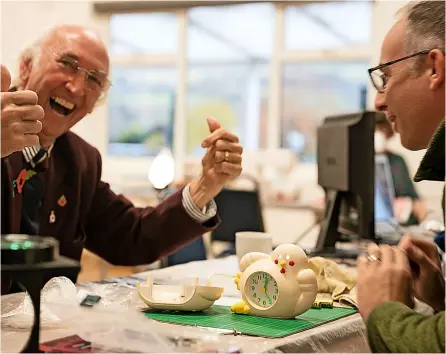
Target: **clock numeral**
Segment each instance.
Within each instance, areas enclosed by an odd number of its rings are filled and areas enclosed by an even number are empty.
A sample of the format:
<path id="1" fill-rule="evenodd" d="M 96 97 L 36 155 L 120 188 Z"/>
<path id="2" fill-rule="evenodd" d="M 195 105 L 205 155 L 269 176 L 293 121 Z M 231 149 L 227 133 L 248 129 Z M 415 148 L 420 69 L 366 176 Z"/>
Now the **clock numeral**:
<path id="1" fill-rule="evenodd" d="M 276 295 L 278 293 L 278 289 L 276 287 L 275 291 Z"/>
<path id="2" fill-rule="evenodd" d="M 257 279 L 253 279 L 253 283 L 256 284 L 258 284 L 258 280 Z"/>
<path id="3" fill-rule="evenodd" d="M 270 298 L 269 300 L 269 304 L 272 304 L 272 300 Z"/>
<path id="4" fill-rule="evenodd" d="M 277 282 L 275 280 L 274 282 L 274 286 L 277 286 Z"/>
<path id="5" fill-rule="evenodd" d="M 251 290 L 254 291 L 255 289 L 254 285 L 253 287 L 252 285 Z"/>
<path id="6" fill-rule="evenodd" d="M 258 298 L 258 302 L 260 302 L 260 300 L 262 299 Z"/>
<path id="7" fill-rule="evenodd" d="M 273 299 L 276 300 L 277 298 L 277 296 L 275 295 L 273 295 Z"/>
<path id="8" fill-rule="evenodd" d="M 257 297 L 256 293 L 254 293 L 253 296 L 255 299 Z"/>
<path id="9" fill-rule="evenodd" d="M 263 301 L 263 305 L 266 305 L 266 301 Z"/>

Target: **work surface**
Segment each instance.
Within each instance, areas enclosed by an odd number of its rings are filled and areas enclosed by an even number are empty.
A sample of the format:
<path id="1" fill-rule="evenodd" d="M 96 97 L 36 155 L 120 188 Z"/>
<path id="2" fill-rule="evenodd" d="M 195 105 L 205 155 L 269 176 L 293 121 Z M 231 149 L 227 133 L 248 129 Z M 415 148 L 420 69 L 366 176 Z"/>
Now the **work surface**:
<path id="1" fill-rule="evenodd" d="M 369 352 L 364 324 L 359 314 L 356 314 L 283 338 L 267 338 L 241 335 L 230 338 L 232 345 L 239 348 L 244 352 L 263 352 L 267 351 L 290 352 Z M 234 274 L 237 270 L 237 262 L 235 257 L 229 257 L 224 259 L 210 260 L 199 262 L 192 262 L 187 264 L 151 271 L 150 275 L 157 281 L 169 281 L 196 276 L 205 279 L 216 274 Z M 26 341 L 27 333 L 22 330 L 18 331 L 2 327 L 1 352 L 18 352 Z M 222 298 L 215 304 L 219 305 L 230 305 L 237 301 L 238 293 L 231 278 L 217 276 L 212 279 L 213 285 L 226 287 Z M 41 333 L 41 342 L 55 339 L 73 334 L 71 329 L 44 329 Z M 2 297 L 2 308 L 20 300 L 24 295 L 15 294 Z M 182 333 L 184 327 L 172 324 L 166 324 L 174 332 Z"/>

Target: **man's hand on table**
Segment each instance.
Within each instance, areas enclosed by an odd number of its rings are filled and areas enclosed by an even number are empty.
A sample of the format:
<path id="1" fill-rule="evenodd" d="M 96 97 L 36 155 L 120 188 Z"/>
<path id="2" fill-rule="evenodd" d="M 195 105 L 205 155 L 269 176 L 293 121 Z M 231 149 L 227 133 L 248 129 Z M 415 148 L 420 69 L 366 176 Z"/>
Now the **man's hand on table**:
<path id="1" fill-rule="evenodd" d="M 400 241 L 398 247 L 402 249 L 407 255 L 411 263 L 411 271 L 413 283 L 413 291 L 416 298 L 427 304 L 437 311 L 445 311 L 445 281 L 442 272 L 438 250 L 435 243 L 428 239 L 405 236 Z"/>
<path id="2" fill-rule="evenodd" d="M 210 135 L 201 143 L 202 147 L 207 149 L 206 153 L 202 160 L 202 172 L 199 178 L 193 180 L 190 184 L 190 195 L 195 205 L 200 209 L 204 208 L 222 189 L 227 182 L 239 176 L 242 171 L 242 155 L 243 149 L 239 142 L 239 138 L 235 135 L 223 129 L 217 121 L 212 118 L 208 118 L 207 121 L 209 127 Z"/>
<path id="3" fill-rule="evenodd" d="M 365 322 L 374 309 L 383 303 L 387 302 L 396 301 L 403 303 L 412 308 L 414 304 L 413 292 L 412 287 L 413 285 L 409 260 L 406 254 L 401 248 L 385 245 L 379 246 L 373 244 L 369 246 L 368 255 L 363 254 L 359 257 L 357 263 L 357 298 L 359 311 Z M 368 259 L 371 255 L 373 260 Z"/>

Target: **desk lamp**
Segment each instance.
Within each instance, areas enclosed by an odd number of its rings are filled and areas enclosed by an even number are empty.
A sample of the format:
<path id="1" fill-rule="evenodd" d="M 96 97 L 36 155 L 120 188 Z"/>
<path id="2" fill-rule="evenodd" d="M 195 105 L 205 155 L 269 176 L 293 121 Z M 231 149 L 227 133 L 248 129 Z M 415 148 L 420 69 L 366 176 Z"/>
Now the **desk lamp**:
<path id="1" fill-rule="evenodd" d="M 148 173 L 148 178 L 150 182 L 153 186 L 156 192 L 158 203 L 160 203 L 170 195 L 173 191 L 168 186 L 173 182 L 174 176 L 174 161 L 171 150 L 167 148 L 163 148 L 160 152 L 155 158 L 150 167 Z M 165 268 L 168 264 L 168 257 L 161 258 L 161 267 Z"/>
<path id="2" fill-rule="evenodd" d="M 158 202 L 162 202 L 170 193 L 169 186 L 172 182 L 174 178 L 174 160 L 170 149 L 164 148 L 155 158 L 152 163 L 149 169 L 148 174 L 148 178 L 150 182 L 153 186 L 157 193 Z"/>
<path id="3" fill-rule="evenodd" d="M 14 280 L 21 284 L 29 294 L 34 308 L 34 321 L 29 339 L 22 351 L 25 353 L 40 353 L 39 346 L 40 318 L 40 304 L 41 290 L 45 279 L 57 276 L 64 276 L 76 278 L 80 270 L 80 263 L 59 255 L 59 244 L 57 240 L 49 237 L 45 237 L 15 234 L 9 234 L 7 235 L 1 235 L 1 274 L 3 279 Z"/>

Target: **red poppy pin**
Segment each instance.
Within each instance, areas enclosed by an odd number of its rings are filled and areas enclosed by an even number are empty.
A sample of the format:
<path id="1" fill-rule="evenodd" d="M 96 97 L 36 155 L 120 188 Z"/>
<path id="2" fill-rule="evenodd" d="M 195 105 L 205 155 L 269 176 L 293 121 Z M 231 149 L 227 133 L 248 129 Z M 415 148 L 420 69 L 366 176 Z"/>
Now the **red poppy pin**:
<path id="1" fill-rule="evenodd" d="M 15 196 L 15 192 L 19 193 L 20 194 L 22 193 L 23 187 L 27 180 L 28 180 L 35 175 L 37 174 L 34 170 L 30 170 L 22 169 L 19 174 L 17 178 L 13 182 L 13 196 Z"/>

